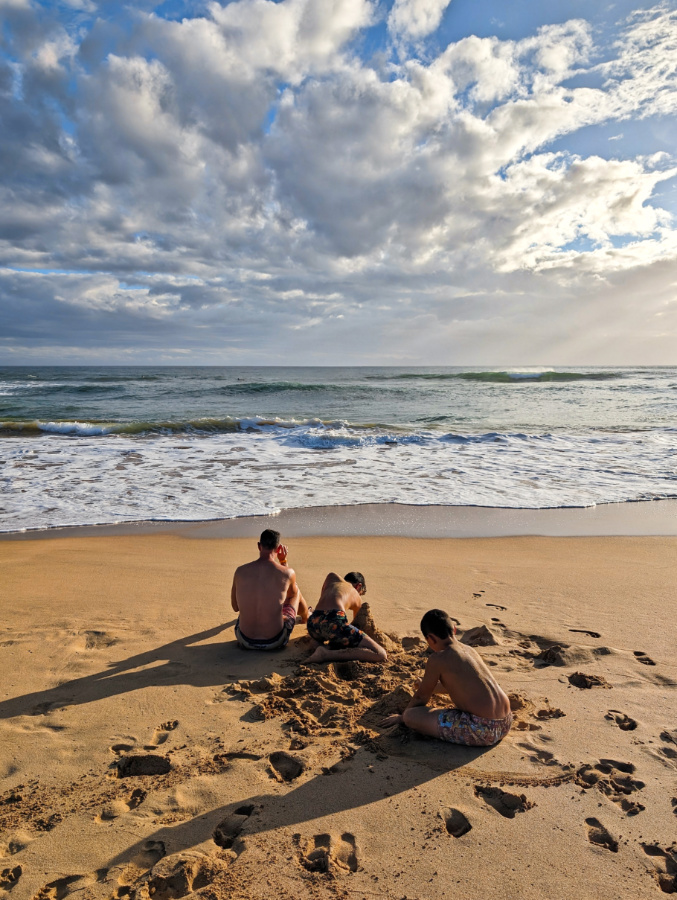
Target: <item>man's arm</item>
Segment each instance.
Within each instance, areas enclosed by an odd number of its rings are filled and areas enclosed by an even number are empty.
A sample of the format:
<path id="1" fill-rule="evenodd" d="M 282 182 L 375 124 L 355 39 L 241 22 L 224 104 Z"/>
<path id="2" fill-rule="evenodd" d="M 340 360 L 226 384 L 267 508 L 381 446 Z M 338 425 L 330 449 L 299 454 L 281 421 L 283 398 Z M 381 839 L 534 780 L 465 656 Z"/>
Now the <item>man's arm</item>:
<path id="1" fill-rule="evenodd" d="M 233 579 L 231 591 L 231 604 L 232 608 L 235 612 L 239 612 L 239 607 L 237 602 L 236 589 L 236 578 L 237 572 Z"/>

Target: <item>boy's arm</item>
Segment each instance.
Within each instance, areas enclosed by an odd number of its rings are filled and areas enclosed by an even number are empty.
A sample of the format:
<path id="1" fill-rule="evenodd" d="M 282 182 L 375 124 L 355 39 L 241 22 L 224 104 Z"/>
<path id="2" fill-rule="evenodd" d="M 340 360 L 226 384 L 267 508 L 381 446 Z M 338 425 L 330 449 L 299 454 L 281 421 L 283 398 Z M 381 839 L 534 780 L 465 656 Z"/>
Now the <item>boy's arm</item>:
<path id="1" fill-rule="evenodd" d="M 435 654 L 428 658 L 424 675 L 418 684 L 411 700 L 406 708 L 411 708 L 421 706 L 426 706 L 433 694 L 440 678 L 440 669 Z"/>
<path id="2" fill-rule="evenodd" d="M 412 698 L 405 709 L 422 706 L 426 706 L 432 695 L 439 681 L 440 676 L 440 672 L 438 664 L 434 654 L 427 659 L 425 672 L 423 677 L 417 684 Z M 396 714 L 388 717 L 381 723 L 384 728 L 395 724 L 401 724 L 403 720 L 403 714 Z"/>
<path id="3" fill-rule="evenodd" d="M 234 576 L 231 591 L 231 604 L 232 608 L 235 612 L 239 612 L 239 607 L 237 602 L 236 591 L 236 573 Z"/>

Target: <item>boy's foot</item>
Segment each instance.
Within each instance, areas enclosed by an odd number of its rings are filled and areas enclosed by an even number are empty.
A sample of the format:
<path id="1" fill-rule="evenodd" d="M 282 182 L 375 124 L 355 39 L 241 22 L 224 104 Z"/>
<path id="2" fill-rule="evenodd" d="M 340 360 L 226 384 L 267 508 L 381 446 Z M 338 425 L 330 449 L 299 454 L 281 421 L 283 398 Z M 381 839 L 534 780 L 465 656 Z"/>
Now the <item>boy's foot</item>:
<path id="1" fill-rule="evenodd" d="M 309 657 L 308 662 L 322 662 L 327 660 L 328 654 L 327 650 L 324 646 L 320 644 L 311 656 Z"/>

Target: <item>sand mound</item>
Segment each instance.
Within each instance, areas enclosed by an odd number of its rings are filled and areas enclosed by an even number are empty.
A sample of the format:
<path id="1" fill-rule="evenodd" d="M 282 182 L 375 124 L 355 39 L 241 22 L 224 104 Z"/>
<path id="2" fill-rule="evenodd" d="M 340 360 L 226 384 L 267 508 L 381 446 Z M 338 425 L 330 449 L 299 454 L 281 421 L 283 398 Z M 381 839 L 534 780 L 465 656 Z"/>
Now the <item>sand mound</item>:
<path id="1" fill-rule="evenodd" d="M 386 649 L 389 653 L 400 648 L 399 642 L 395 642 L 392 637 L 380 630 L 376 625 L 368 602 L 363 602 L 361 607 L 352 624 L 353 624 Z"/>
<path id="2" fill-rule="evenodd" d="M 482 625 L 466 630 L 460 640 L 463 643 L 470 646 L 498 646 L 501 642 L 491 630 L 486 625 Z"/>

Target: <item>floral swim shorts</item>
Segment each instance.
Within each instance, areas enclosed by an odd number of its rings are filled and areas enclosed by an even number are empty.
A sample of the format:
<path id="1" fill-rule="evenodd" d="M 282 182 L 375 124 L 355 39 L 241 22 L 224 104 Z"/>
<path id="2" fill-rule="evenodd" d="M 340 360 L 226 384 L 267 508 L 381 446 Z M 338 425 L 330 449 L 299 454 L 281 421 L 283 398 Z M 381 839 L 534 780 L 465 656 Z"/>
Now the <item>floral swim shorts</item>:
<path id="1" fill-rule="evenodd" d="M 348 623 L 346 613 L 341 610 L 315 610 L 307 621 L 307 629 L 310 636 L 319 643 L 327 642 L 329 650 L 352 649 L 359 645 L 363 637 L 363 631 Z"/>
<path id="2" fill-rule="evenodd" d="M 471 746 L 490 746 L 499 742 L 510 730 L 513 719 L 512 713 L 501 719 L 491 719 L 481 717 L 453 708 L 440 711 L 438 722 L 438 737 L 443 741 Z"/>

